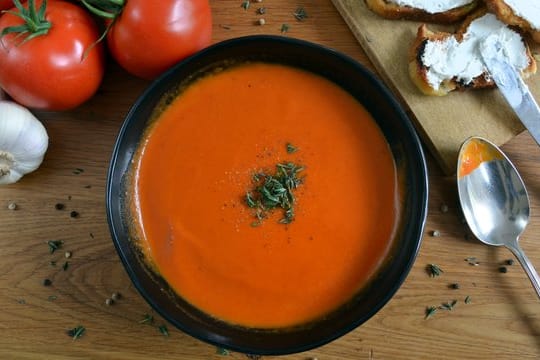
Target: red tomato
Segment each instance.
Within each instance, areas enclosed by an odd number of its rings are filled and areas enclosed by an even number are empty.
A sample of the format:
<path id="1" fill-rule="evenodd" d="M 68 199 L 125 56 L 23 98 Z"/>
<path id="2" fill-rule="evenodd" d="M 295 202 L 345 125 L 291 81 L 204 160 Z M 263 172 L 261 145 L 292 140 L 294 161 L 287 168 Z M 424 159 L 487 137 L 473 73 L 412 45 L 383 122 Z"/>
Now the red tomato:
<path id="1" fill-rule="evenodd" d="M 154 78 L 184 58 L 211 44 L 212 23 L 210 6 L 207 0 L 128 0 L 121 13 L 115 20 L 107 36 L 108 45 L 111 53 L 118 63 L 130 73 L 143 78 L 150 79 Z"/>
<path id="2" fill-rule="evenodd" d="M 10 9 L 13 7 L 14 7 L 13 0 L 0 0 L 0 11 Z M 22 2 L 24 2 L 23 0 Z"/>
<path id="3" fill-rule="evenodd" d="M 13 33 L 5 35 L 0 39 L 0 87 L 16 101 L 27 107 L 51 110 L 62 110 L 76 107 L 91 97 L 97 90 L 103 77 L 105 64 L 102 45 L 98 43 L 90 49 L 100 36 L 98 28 L 90 15 L 80 7 L 71 3 L 59 0 L 48 0 L 44 18 L 52 24 L 47 34 L 38 36 L 23 42 L 24 37 Z M 0 30 L 10 26 L 17 26 L 24 23 L 22 19 L 9 13 L 0 16 Z M 35 4 L 39 8 L 41 1 Z"/>

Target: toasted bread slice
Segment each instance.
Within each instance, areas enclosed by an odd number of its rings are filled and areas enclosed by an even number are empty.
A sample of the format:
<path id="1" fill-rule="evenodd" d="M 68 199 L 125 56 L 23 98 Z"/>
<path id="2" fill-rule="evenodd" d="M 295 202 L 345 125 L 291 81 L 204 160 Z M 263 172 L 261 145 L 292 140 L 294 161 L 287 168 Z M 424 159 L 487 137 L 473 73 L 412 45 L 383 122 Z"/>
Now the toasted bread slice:
<path id="1" fill-rule="evenodd" d="M 521 50 L 522 56 L 516 55 L 516 59 L 519 60 L 521 75 L 525 78 L 535 73 L 537 69 L 535 60 L 521 35 L 496 19 L 493 14 L 487 13 L 486 9 L 480 9 L 468 17 L 456 34 L 444 32 L 431 32 L 424 23 L 418 30 L 417 35 L 409 51 L 409 75 L 414 84 L 426 95 L 443 96 L 454 90 L 477 89 L 495 87 L 495 84 L 485 69 L 478 47 L 485 37 L 497 31 L 504 31 L 507 38 L 512 38 L 514 42 Z M 474 34 L 467 32 L 473 23 L 478 28 L 488 29 L 484 37 L 478 34 L 477 29 Z M 451 71 L 458 68 L 457 74 Z M 464 64 L 461 68 L 459 64 Z"/>
<path id="2" fill-rule="evenodd" d="M 462 19 L 478 7 L 480 3 L 480 0 L 472 0 L 468 3 L 464 5 L 455 7 L 446 11 L 438 12 L 429 12 L 425 9 L 408 6 L 404 6 L 390 0 L 365 0 L 366 4 L 372 11 L 385 18 L 395 20 L 402 19 L 434 23 L 453 23 Z M 428 3 L 430 0 L 426 0 Z"/>
<path id="3" fill-rule="evenodd" d="M 500 21 L 509 25 L 516 26 L 520 28 L 529 33 L 536 42 L 540 43 L 540 28 L 535 28 L 531 22 L 524 16 L 520 16 L 516 14 L 512 7 L 507 4 L 504 0 L 484 0 L 489 10 L 495 14 Z M 527 16 L 533 16 L 537 18 L 535 19 L 540 19 L 540 12 L 532 12 L 531 14 L 527 14 Z M 526 2 L 530 2 L 532 0 L 523 0 Z"/>

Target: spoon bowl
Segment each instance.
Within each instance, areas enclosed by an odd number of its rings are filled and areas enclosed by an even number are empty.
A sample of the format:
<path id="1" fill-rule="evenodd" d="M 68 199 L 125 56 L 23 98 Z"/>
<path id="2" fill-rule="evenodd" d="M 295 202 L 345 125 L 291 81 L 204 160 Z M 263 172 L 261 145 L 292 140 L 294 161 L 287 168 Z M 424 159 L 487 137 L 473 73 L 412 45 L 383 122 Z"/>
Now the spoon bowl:
<path id="1" fill-rule="evenodd" d="M 485 244 L 497 246 L 505 246 L 514 254 L 523 267 L 530 279 L 539 297 L 540 297 L 540 279 L 536 271 L 520 247 L 517 241 L 529 222 L 530 210 L 529 198 L 524 184 L 517 170 L 510 160 L 496 145 L 485 139 L 478 137 L 471 137 L 464 142 L 459 150 L 457 169 L 457 183 L 460 202 L 466 220 L 471 230 L 476 237 Z"/>

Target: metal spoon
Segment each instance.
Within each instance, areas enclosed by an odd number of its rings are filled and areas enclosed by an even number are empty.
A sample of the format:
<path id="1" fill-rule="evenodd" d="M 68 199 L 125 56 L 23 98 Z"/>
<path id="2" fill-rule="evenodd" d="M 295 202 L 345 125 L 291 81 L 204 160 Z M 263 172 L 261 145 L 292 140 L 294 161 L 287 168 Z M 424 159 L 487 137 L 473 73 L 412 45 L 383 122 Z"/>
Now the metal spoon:
<path id="1" fill-rule="evenodd" d="M 471 137 L 463 143 L 459 152 L 457 168 L 457 181 L 459 197 L 465 218 L 473 234 L 485 244 L 497 246 L 504 246 L 510 250 L 522 265 L 539 297 L 540 297 L 540 277 L 518 244 L 518 240 L 528 223 L 530 206 L 528 195 L 523 182 L 515 167 L 504 153 L 497 146 L 485 139 L 478 137 Z"/>

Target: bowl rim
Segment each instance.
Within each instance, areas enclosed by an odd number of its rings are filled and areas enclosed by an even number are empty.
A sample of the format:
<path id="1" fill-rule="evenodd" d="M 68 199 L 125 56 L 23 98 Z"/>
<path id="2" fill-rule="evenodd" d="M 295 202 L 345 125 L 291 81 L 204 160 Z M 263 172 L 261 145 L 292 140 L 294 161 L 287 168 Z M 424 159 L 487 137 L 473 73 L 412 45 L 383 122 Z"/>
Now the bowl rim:
<path id="1" fill-rule="evenodd" d="M 107 174 L 106 187 L 106 212 L 109 229 L 114 246 L 132 283 L 148 304 L 161 316 L 183 332 L 197 339 L 215 346 L 248 354 L 269 355 L 282 355 L 296 353 L 309 350 L 326 344 L 348 333 L 367 321 L 387 304 L 404 282 L 416 260 L 421 244 L 427 216 L 429 188 L 426 160 L 420 139 L 409 117 L 395 96 L 383 82 L 363 65 L 349 56 L 329 47 L 308 41 L 289 37 L 272 35 L 249 35 L 221 41 L 210 46 L 181 61 L 165 72 L 152 82 L 138 97 L 124 118 L 115 141 Z M 160 88 L 161 84 L 170 76 L 186 65 L 195 62 L 209 54 L 219 51 L 232 45 L 247 44 L 253 42 L 263 42 L 282 43 L 286 45 L 305 47 L 329 56 L 337 57 L 341 61 L 359 72 L 380 92 L 402 121 L 411 145 L 416 153 L 416 161 L 415 168 L 418 173 L 415 179 L 419 182 L 415 185 L 421 193 L 417 194 L 419 207 L 415 209 L 417 222 L 413 236 L 414 246 L 410 250 L 410 257 L 401 269 L 403 271 L 397 276 L 394 284 L 380 301 L 360 318 L 349 321 L 347 326 L 343 326 L 331 336 L 307 343 L 299 344 L 293 347 L 279 349 L 243 346 L 238 346 L 232 343 L 225 344 L 208 335 L 204 332 L 185 325 L 171 317 L 169 313 L 162 309 L 141 283 L 121 244 L 121 236 L 113 221 L 115 215 L 112 203 L 119 200 L 114 189 L 115 185 L 112 180 L 117 167 L 117 162 L 120 155 L 120 148 L 133 118 L 148 96 Z"/>

